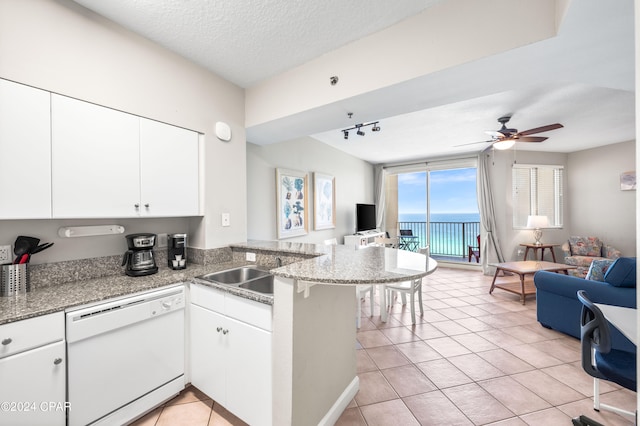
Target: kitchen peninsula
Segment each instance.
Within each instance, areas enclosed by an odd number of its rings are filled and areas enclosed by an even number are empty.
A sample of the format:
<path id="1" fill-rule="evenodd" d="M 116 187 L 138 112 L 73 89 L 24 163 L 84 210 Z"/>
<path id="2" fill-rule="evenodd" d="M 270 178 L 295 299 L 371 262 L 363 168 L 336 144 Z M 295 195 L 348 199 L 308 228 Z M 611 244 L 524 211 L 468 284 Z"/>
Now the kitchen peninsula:
<path id="1" fill-rule="evenodd" d="M 342 245 L 324 246 L 282 242 L 260 242 L 252 241 L 245 245 L 232 246 L 236 249 L 249 251 L 306 254 L 315 252 L 317 256 L 271 270 L 276 277 L 274 283 L 273 329 L 273 425 L 300 425 L 333 424 L 358 392 L 359 384 L 356 369 L 356 310 L 354 284 L 381 284 L 413 280 L 433 272 L 437 267 L 437 262 L 418 253 L 372 246 L 362 248 Z"/>

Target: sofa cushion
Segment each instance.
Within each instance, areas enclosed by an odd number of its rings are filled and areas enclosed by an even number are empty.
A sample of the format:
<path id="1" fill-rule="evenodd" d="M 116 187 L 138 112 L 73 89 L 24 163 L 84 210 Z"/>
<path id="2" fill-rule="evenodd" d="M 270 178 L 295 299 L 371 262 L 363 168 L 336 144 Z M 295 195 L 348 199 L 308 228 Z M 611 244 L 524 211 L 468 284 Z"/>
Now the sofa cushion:
<path id="1" fill-rule="evenodd" d="M 611 259 L 596 259 L 592 261 L 585 279 L 603 282 L 605 281 L 604 277 L 609 267 L 613 264 L 615 260 Z"/>
<path id="2" fill-rule="evenodd" d="M 594 260 L 604 260 L 606 259 L 601 257 L 587 256 L 580 256 L 579 255 L 575 256 L 565 257 L 565 263 L 569 265 L 576 266 L 583 266 L 587 268 L 591 265 Z"/>
<path id="3" fill-rule="evenodd" d="M 636 288 L 636 257 L 622 257 L 615 260 L 613 264 L 608 269 L 604 277 L 605 281 L 612 286 L 621 287 L 625 287 Z"/>
<path id="4" fill-rule="evenodd" d="M 602 243 L 598 237 L 587 237 L 573 236 L 569 238 L 569 242 L 571 249 L 571 254 L 574 255 L 585 256 L 598 257 L 602 256 Z"/>

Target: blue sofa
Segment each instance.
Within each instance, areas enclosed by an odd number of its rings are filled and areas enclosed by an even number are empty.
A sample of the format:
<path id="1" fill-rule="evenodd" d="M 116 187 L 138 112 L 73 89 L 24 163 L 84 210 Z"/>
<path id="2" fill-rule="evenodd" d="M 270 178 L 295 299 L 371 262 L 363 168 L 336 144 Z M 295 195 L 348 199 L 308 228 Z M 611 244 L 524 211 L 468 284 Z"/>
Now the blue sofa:
<path id="1" fill-rule="evenodd" d="M 589 298 L 596 303 L 600 303 L 627 307 L 636 308 L 636 258 L 623 257 L 613 261 L 604 274 L 593 273 L 587 276 L 593 275 L 595 279 L 604 279 L 600 281 L 544 271 L 537 272 L 534 276 L 537 299 L 537 320 L 545 327 L 559 331 L 580 339 L 580 317 L 582 306 L 581 302 L 577 299 L 577 290 L 585 290 Z M 635 352 L 636 347 L 614 327 L 611 327 L 612 341 L 612 347 L 630 352 Z"/>

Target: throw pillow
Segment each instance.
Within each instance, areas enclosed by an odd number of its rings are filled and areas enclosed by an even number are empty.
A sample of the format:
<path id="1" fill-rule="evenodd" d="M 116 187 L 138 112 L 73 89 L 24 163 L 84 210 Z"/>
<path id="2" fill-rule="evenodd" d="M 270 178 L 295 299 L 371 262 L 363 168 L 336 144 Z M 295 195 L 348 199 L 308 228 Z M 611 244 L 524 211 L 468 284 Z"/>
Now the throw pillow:
<path id="1" fill-rule="evenodd" d="M 590 280 L 604 282 L 605 280 L 605 275 L 610 266 L 614 263 L 615 259 L 597 259 L 593 260 L 591 264 L 585 279 Z"/>
<path id="2" fill-rule="evenodd" d="M 636 287 L 636 257 L 622 257 L 615 260 L 613 264 L 608 269 L 604 277 L 605 281 L 611 285 L 618 287 Z"/>
<path id="3" fill-rule="evenodd" d="M 600 257 L 602 252 L 602 243 L 598 237 L 587 237 L 571 236 L 569 240 L 572 255 Z"/>

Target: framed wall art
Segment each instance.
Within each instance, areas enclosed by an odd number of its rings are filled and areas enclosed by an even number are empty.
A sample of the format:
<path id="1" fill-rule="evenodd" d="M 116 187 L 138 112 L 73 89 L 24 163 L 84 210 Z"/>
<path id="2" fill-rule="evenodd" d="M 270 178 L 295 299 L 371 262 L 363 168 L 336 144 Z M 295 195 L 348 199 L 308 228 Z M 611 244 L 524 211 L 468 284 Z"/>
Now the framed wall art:
<path id="1" fill-rule="evenodd" d="M 308 221 L 307 206 L 308 188 L 307 175 L 305 172 L 276 168 L 276 178 L 277 238 L 280 239 L 304 235 L 308 234 Z"/>
<path id="2" fill-rule="evenodd" d="M 333 176 L 315 172 L 314 175 L 314 230 L 332 229 L 336 227 L 335 180 Z"/>

